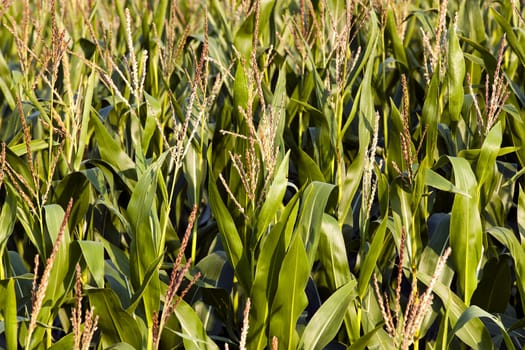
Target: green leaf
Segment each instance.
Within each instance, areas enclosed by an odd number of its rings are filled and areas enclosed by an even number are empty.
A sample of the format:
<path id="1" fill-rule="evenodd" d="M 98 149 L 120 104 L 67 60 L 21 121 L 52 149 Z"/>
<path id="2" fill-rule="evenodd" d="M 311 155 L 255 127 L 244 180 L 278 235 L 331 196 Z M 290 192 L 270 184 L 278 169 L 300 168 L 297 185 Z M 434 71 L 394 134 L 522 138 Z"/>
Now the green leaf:
<path id="1" fill-rule="evenodd" d="M 41 324 L 51 326 L 57 311 L 57 305 L 60 305 L 68 290 L 72 289 L 73 278 L 72 268 L 70 272 L 69 255 L 69 251 L 70 239 L 69 232 L 66 225 L 63 237 L 58 249 L 49 277 L 42 308 L 38 315 L 38 319 Z M 44 207 L 45 211 L 45 223 L 50 242 L 55 243 L 58 237 L 59 231 L 65 214 L 63 209 L 59 205 L 53 204 Z M 39 339 L 36 332 L 32 339 Z M 42 331 L 44 328 L 37 328 L 37 332 Z M 49 256 L 52 253 L 48 252 Z"/>
<path id="2" fill-rule="evenodd" d="M 90 303 L 95 309 L 95 314 L 99 316 L 99 321 L 98 326 L 101 331 L 102 343 L 108 345 L 123 342 L 129 343 L 136 349 L 142 348 L 142 343 L 141 332 L 133 316 L 127 313 L 122 307 L 118 298 L 113 290 L 105 288 L 106 289 L 88 289 L 87 292 Z"/>
<path id="3" fill-rule="evenodd" d="M 95 116 L 89 119 L 94 129 L 95 133 L 94 137 L 97 143 L 101 158 L 109 163 L 116 169 L 121 172 L 132 169 L 135 169 L 135 165 L 133 161 L 125 151 L 123 150 L 121 145 L 113 138 L 112 138 L 107 129 L 103 124 L 98 117 Z"/>
<path id="4" fill-rule="evenodd" d="M 382 329 L 385 323 L 381 323 L 373 329 L 366 334 L 359 338 L 357 341 L 353 342 L 351 346 L 347 347 L 347 350 L 363 350 L 367 348 L 368 344 L 373 338 L 373 337 L 376 333 L 378 331 Z"/>
<path id="5" fill-rule="evenodd" d="M 213 215 L 216 219 L 218 228 L 222 243 L 230 261 L 236 270 L 243 253 L 243 249 L 242 242 L 234 221 L 231 215 L 223 201 L 217 187 L 216 180 L 218 179 L 211 179 L 208 183 L 208 194 Z"/>
<path id="6" fill-rule="evenodd" d="M 491 7 L 491 11 L 494 16 L 494 18 L 503 29 L 505 32 L 507 40 L 512 49 L 512 51 L 516 53 L 522 65 L 525 65 L 525 51 L 523 45 L 523 40 L 521 40 L 515 35 L 514 29 L 509 21 L 504 17 L 493 7 Z"/>
<path id="7" fill-rule="evenodd" d="M 296 349 L 298 341 L 298 334 L 296 328 L 296 324 L 300 315 L 308 303 L 305 291 L 310 271 L 305 263 L 308 258 L 300 235 L 295 234 L 284 258 L 282 264 L 279 274 L 279 280 L 275 297 L 271 307 L 270 329 L 268 333 L 278 338 L 280 348 L 289 350 Z"/>
<path id="8" fill-rule="evenodd" d="M 48 149 L 49 147 L 49 142 L 45 140 L 39 139 L 37 140 L 31 140 L 30 142 L 30 146 L 32 151 L 35 152 Z M 16 155 L 20 157 L 27 154 L 27 147 L 25 143 L 26 142 L 23 142 L 18 144 L 10 146 L 11 151 L 15 153 Z M 58 143 L 53 143 L 53 146 L 58 146 Z"/>
<path id="9" fill-rule="evenodd" d="M 351 280 L 336 291 L 326 300 L 316 312 L 311 319 L 304 330 L 303 335 L 298 346 L 303 349 L 322 349 L 336 336 L 343 321 L 347 309 L 352 300 L 357 296 L 356 289 L 357 284 L 355 280 Z"/>
<path id="10" fill-rule="evenodd" d="M 127 343 L 121 342 L 112 345 L 106 348 L 108 350 L 136 350 L 136 348 L 129 344 Z"/>
<path id="11" fill-rule="evenodd" d="M 306 251 L 310 268 L 313 264 L 317 253 L 317 248 L 319 240 L 320 234 L 319 235 L 324 211 L 332 190 L 335 186 L 331 184 L 319 182 L 313 182 L 307 186 L 301 198 L 301 207 L 297 225 L 296 233 L 300 235 L 306 247 Z"/>
<path id="12" fill-rule="evenodd" d="M 439 116 L 441 116 L 439 102 L 439 74 L 433 74 L 428 89 L 424 102 L 422 112 L 422 121 L 427 130 L 425 146 L 426 150 L 425 154 L 425 158 L 421 166 L 428 169 L 434 162 L 434 153 L 437 145 L 438 127 Z"/>
<path id="13" fill-rule="evenodd" d="M 525 250 L 525 193 L 520 184 L 519 188 L 519 192 L 517 210 L 517 221 L 519 234 L 521 243 L 521 247 Z"/>
<path id="14" fill-rule="evenodd" d="M 104 246 L 102 242 L 87 241 L 81 240 L 77 240 L 76 242 L 80 247 L 83 257 L 86 263 L 88 268 L 92 275 L 95 282 L 99 288 L 104 288 Z"/>
<path id="15" fill-rule="evenodd" d="M 174 310 L 174 314 L 179 321 L 182 330 L 182 334 L 185 349 L 192 350 L 219 350 L 218 346 L 208 337 L 204 328 L 200 320 L 195 312 L 190 305 L 189 305 L 182 299 Z"/>
<path id="16" fill-rule="evenodd" d="M 327 272 L 329 283 L 329 287 L 333 290 L 337 289 L 346 284 L 354 277 L 351 274 L 348 262 L 348 258 L 343 235 L 336 219 L 330 215 L 325 213 L 323 216 L 321 228 L 321 232 L 318 249 L 318 256 L 321 263 Z"/>
<path id="17" fill-rule="evenodd" d="M 502 127 L 501 122 L 497 122 L 487 135 L 482 145 L 476 167 L 476 173 L 478 181 L 478 190 L 479 196 L 482 200 L 481 204 L 484 208 L 484 204 L 490 200 L 493 189 L 488 186 L 483 185 L 490 185 L 490 179 L 494 178 L 494 174 L 496 166 L 496 158 L 497 158 L 502 140 Z"/>
<path id="18" fill-rule="evenodd" d="M 359 101 L 360 111 L 358 124 L 359 146 L 359 152 L 360 156 L 364 156 L 368 149 L 373 131 L 373 127 L 375 119 L 376 113 L 374 106 L 374 95 L 372 81 L 372 77 L 374 73 L 375 63 L 373 59 L 369 59 L 366 65 L 365 72 L 360 87 L 362 90 Z M 377 38 L 375 34 L 367 44 L 366 52 L 373 55 L 377 49 Z M 376 22 L 375 11 L 371 12 L 373 18 L 370 22 L 373 29 L 371 35 L 376 33 L 375 29 L 376 27 Z"/>
<path id="19" fill-rule="evenodd" d="M 464 33 L 466 37 L 472 38 L 476 42 L 481 43 L 486 42 L 485 26 L 484 19 L 480 6 L 480 2 L 476 0 L 469 0 L 465 1 L 461 1 L 459 4 L 458 23 L 458 31 Z"/>
<path id="20" fill-rule="evenodd" d="M 383 218 L 379 226 L 376 230 L 372 239 L 371 245 L 367 253 L 364 258 L 361 268 L 359 276 L 358 292 L 361 299 L 363 299 L 368 289 L 370 280 L 375 269 L 377 261 L 379 257 L 383 252 L 383 248 L 385 241 L 385 237 L 388 220 L 388 218 Z"/>
<path id="21" fill-rule="evenodd" d="M 463 82 L 465 74 L 465 62 L 458 38 L 454 27 L 454 23 L 451 21 L 448 32 L 448 67 L 446 75 L 448 86 L 448 107 L 451 120 L 456 122 L 460 119 L 464 96 Z"/>
<path id="22" fill-rule="evenodd" d="M 288 152 L 285 157 L 280 163 L 275 173 L 274 178 L 266 195 L 266 199 L 262 206 L 257 219 L 257 238 L 256 240 L 258 243 L 262 235 L 268 228 L 268 226 L 274 219 L 277 211 L 281 207 L 288 183 L 287 178 L 289 163 L 289 157 L 290 153 Z"/>
<path id="23" fill-rule="evenodd" d="M 0 281 L 0 317 L 3 328 L 4 328 L 0 333 L 5 333 L 5 341 L 6 349 L 17 349 L 17 335 L 18 331 L 17 316 L 17 300 L 15 290 L 15 278 L 9 278 L 11 279 Z"/>
<path id="24" fill-rule="evenodd" d="M 68 223 L 69 227 L 74 227 L 80 224 L 85 219 L 90 203 L 92 200 L 91 188 L 90 183 L 84 173 L 78 172 L 74 172 L 67 175 L 54 187 L 56 195 L 56 202 L 65 208 L 71 198 L 75 199 L 73 205 Z"/>
<path id="25" fill-rule="evenodd" d="M 0 208 L 0 258 L 4 256 L 6 246 L 11 235 L 13 231 L 16 221 L 16 216 L 17 204 L 16 198 L 10 189 L 6 187 L 6 196 Z M 7 278 L 3 263 L 0 260 L 0 279 Z"/>
<path id="26" fill-rule="evenodd" d="M 234 96 L 234 103 L 237 108 L 242 108 L 246 111 L 249 100 L 248 97 L 248 92 L 251 87 L 248 85 L 248 81 L 245 70 L 241 61 L 240 60 L 237 64 L 236 70 L 233 90 Z M 238 109 L 235 110 L 238 112 Z"/>
<path id="27" fill-rule="evenodd" d="M 248 347 L 251 349 L 264 349 L 266 345 L 266 327 L 270 321 L 270 306 L 273 301 L 277 288 L 281 269 L 284 257 L 286 253 L 284 245 L 285 237 L 292 235 L 292 231 L 297 218 L 299 207 L 299 194 L 296 194 L 287 205 L 283 211 L 278 222 L 272 228 L 268 234 L 263 237 L 257 262 L 254 281 L 250 293 L 251 302 L 250 321 L 250 326 L 248 336 Z"/>
<path id="28" fill-rule="evenodd" d="M 448 180 L 436 172 L 429 168 L 425 168 L 426 175 L 425 178 L 427 186 L 430 186 L 440 190 L 455 193 L 464 196 L 468 198 L 471 196 L 466 192 L 457 187 Z"/>
<path id="29" fill-rule="evenodd" d="M 151 326 L 153 312 L 157 311 L 160 306 L 160 282 L 158 277 L 151 276 L 147 278 L 149 269 L 153 266 L 157 264 L 158 258 L 161 254 L 163 247 L 159 246 L 165 241 L 161 233 L 156 200 L 158 173 L 168 153 L 164 152 L 154 163 L 152 163 L 142 175 L 133 191 L 126 211 L 127 217 L 131 225 L 133 232 L 133 239 L 131 243 L 130 254 L 131 279 L 133 286 L 137 291 L 143 285 L 146 278 L 150 281 L 145 290 L 143 296 L 144 310 L 148 326 Z M 158 275 L 158 271 L 152 272 Z"/>
<path id="30" fill-rule="evenodd" d="M 474 349 L 487 350 L 493 349 L 493 346 L 491 338 L 487 330 L 483 324 L 479 319 L 473 318 L 456 331 L 454 335 L 470 347 Z M 438 281 L 434 286 L 433 292 L 438 295 L 441 300 L 446 307 L 452 327 L 454 327 L 467 308 L 465 304 L 456 294 L 452 292 L 450 288 Z M 418 279 L 426 285 L 428 286 L 432 278 L 431 276 L 421 271 L 418 271 Z"/>
<path id="31" fill-rule="evenodd" d="M 74 170 L 79 170 L 81 163 L 85 156 L 85 150 L 86 146 L 89 142 L 88 132 L 90 119 L 94 119 L 98 118 L 95 116 L 92 118 L 90 117 L 94 92 L 96 85 L 98 81 L 98 69 L 93 69 L 88 79 L 86 90 L 84 94 L 84 100 L 83 105 L 82 116 L 79 133 L 78 140 L 77 148 L 75 153 L 73 167 Z"/>
<path id="32" fill-rule="evenodd" d="M 394 52 L 394 56 L 396 60 L 399 64 L 400 70 L 404 71 L 409 69 L 409 67 L 404 45 L 403 47 L 403 41 L 398 34 L 394 9 L 388 8 L 386 16 L 386 34 L 392 40 L 392 44 Z"/>
<path id="33" fill-rule="evenodd" d="M 465 192 L 470 193 L 470 198 L 460 195 L 456 195 L 453 202 L 451 214 L 450 229 L 450 242 L 453 249 L 452 254 L 457 269 L 459 286 L 465 302 L 468 306 L 473 293 L 477 286 L 477 282 L 478 271 L 482 256 L 482 250 L 483 236 L 480 213 L 478 208 L 477 183 L 476 179 L 468 161 L 462 158 L 448 157 L 453 167 L 456 186 Z"/>
<path id="34" fill-rule="evenodd" d="M 183 173 L 185 178 L 188 183 L 189 189 L 188 194 L 190 203 L 197 204 L 199 203 L 201 196 L 201 191 L 203 182 L 206 175 L 206 167 L 207 163 L 205 158 L 202 153 L 202 150 L 199 150 L 195 143 L 191 143 L 187 145 L 187 153 L 183 163 Z"/>
<path id="35" fill-rule="evenodd" d="M 505 344 L 507 349 L 515 349 L 515 348 L 506 329 L 501 320 L 501 319 L 495 316 L 480 308 L 479 306 L 474 305 L 466 309 L 458 320 L 451 333 L 454 334 L 472 319 L 488 318 L 489 319 L 496 324 L 501 331 Z"/>
<path id="36" fill-rule="evenodd" d="M 135 293 L 131 299 L 130 304 L 126 309 L 126 311 L 130 312 L 134 311 L 138 304 L 141 300 L 151 303 L 149 307 L 156 306 L 158 302 L 158 295 L 154 294 L 155 290 L 159 288 L 157 285 L 159 283 L 158 277 L 158 273 L 161 266 L 162 262 L 163 255 L 159 255 L 150 265 L 146 271 L 140 287 L 136 289 Z M 153 289 L 148 287 L 153 286 Z M 145 300 L 147 297 L 149 301 Z"/>
<path id="37" fill-rule="evenodd" d="M 348 168 L 345 175 L 342 187 L 338 191 L 342 191 L 338 211 L 339 223 L 351 225 L 352 215 L 352 203 L 356 193 L 361 183 L 364 166 L 364 156 L 361 155 L 355 158 Z"/>
<path id="38" fill-rule="evenodd" d="M 74 349 L 74 333 L 70 333 L 65 336 L 61 338 L 48 349 L 50 350 L 67 350 Z"/>

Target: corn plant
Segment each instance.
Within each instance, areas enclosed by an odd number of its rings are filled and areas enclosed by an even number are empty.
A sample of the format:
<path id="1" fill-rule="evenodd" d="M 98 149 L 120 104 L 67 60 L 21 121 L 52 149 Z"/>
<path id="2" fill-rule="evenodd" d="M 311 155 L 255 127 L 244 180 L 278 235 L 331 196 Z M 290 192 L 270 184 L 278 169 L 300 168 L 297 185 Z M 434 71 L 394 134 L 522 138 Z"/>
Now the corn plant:
<path id="1" fill-rule="evenodd" d="M 513 0 L 494 2 L 464 1 L 244 0 L 6 1 L 0 3 L 0 348 L 11 349 L 357 349 L 513 349 L 525 347 L 525 195 L 523 190 L 525 94 L 524 6 Z"/>

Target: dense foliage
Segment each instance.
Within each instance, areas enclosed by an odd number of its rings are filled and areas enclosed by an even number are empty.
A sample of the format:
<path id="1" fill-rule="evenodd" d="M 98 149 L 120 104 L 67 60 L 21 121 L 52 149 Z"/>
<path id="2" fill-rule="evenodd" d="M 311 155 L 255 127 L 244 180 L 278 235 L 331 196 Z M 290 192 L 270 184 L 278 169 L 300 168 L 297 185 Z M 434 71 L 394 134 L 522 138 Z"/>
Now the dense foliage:
<path id="1" fill-rule="evenodd" d="M 456 1 L 231 0 L 6 1 L 0 3 L 0 347 L 8 349 L 175 349 L 409 349 L 519 349 L 525 346 L 525 198 L 523 177 L 525 160 L 525 10 L 517 0 L 490 2 L 474 0 Z"/>

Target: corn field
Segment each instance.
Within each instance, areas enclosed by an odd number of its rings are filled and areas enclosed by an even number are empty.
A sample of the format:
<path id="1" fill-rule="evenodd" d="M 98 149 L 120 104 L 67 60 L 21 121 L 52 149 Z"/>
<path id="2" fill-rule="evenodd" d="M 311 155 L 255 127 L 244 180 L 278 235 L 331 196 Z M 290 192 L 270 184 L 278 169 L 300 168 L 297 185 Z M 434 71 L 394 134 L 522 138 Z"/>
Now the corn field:
<path id="1" fill-rule="evenodd" d="M 409 349 L 523 349 L 525 345 L 525 4 L 516 0 L 485 1 L 475 0 L 198 0 L 2 0 L 0 8 L 0 349 L 193 349 L 304 350 Z"/>

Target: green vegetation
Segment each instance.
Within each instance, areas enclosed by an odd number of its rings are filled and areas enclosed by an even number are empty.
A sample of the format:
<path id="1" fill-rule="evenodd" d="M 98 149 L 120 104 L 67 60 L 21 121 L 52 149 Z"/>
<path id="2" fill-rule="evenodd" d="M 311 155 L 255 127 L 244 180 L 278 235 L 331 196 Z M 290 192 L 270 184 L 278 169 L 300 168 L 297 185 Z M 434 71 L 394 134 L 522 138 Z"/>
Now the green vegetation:
<path id="1" fill-rule="evenodd" d="M 525 169 L 525 12 L 519 1 L 445 1 L 241 0 L 222 1 L 132 0 L 96 1 L 6 1 L 0 3 L 0 348 L 13 349 L 350 349 L 522 349 L 525 345 Z"/>

